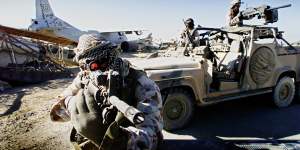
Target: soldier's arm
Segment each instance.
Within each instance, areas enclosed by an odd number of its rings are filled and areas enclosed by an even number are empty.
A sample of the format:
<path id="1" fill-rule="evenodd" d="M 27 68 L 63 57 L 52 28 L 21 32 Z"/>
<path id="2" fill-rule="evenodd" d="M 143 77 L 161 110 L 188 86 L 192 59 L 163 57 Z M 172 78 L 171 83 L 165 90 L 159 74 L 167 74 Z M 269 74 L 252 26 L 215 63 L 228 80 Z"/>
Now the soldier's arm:
<path id="1" fill-rule="evenodd" d="M 145 121 L 141 124 L 134 127 L 129 127 L 125 130 L 129 131 L 129 135 L 128 148 L 131 149 L 151 149 L 155 148 L 160 137 L 157 136 L 161 134 L 161 133 L 163 126 L 162 118 L 161 114 L 162 106 L 162 101 L 160 91 L 157 85 L 151 80 L 145 76 L 141 76 L 138 80 L 139 83 L 136 89 L 136 97 L 138 100 L 137 109 L 141 111 L 145 114 Z"/>
<path id="2" fill-rule="evenodd" d="M 193 37 L 194 35 L 193 39 L 194 37 L 194 43 L 198 43 L 196 42 L 199 41 L 200 37 L 200 33 L 198 30 L 194 31 Z"/>
<path id="3" fill-rule="evenodd" d="M 180 35 L 181 40 L 182 39 L 185 39 L 186 37 L 186 30 L 183 30 Z"/>
<path id="4" fill-rule="evenodd" d="M 234 17 L 234 18 L 230 20 L 229 25 L 232 26 L 239 25 L 240 21 L 239 17 L 238 16 Z"/>
<path id="5" fill-rule="evenodd" d="M 232 26 L 240 25 L 241 23 L 241 13 L 237 13 L 239 14 L 237 15 L 236 16 L 229 20 L 229 25 Z"/>
<path id="6" fill-rule="evenodd" d="M 62 122 L 69 121 L 69 114 L 67 110 L 69 102 L 70 102 L 71 98 L 77 94 L 81 87 L 81 77 L 82 77 L 81 73 L 78 73 L 78 74 L 74 80 L 73 80 L 72 84 L 67 87 L 56 99 L 50 111 L 50 117 L 52 121 L 58 121 Z"/>
<path id="7" fill-rule="evenodd" d="M 72 82 L 63 92 L 60 96 L 65 97 L 72 96 L 76 95 L 81 88 L 81 83 L 82 73 L 80 73 L 82 72 L 78 73 L 74 80 Z"/>

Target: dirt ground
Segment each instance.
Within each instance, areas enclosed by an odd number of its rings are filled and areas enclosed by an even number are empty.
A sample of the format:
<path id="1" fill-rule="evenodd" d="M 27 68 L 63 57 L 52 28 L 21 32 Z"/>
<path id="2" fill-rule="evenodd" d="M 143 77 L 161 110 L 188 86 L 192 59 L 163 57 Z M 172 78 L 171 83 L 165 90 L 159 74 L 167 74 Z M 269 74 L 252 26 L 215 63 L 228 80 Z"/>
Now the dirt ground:
<path id="1" fill-rule="evenodd" d="M 277 109 L 271 105 L 270 96 L 257 96 L 211 106 L 203 108 L 198 108 L 195 116 L 192 122 L 187 128 L 170 133 L 163 131 L 164 137 L 169 146 L 163 148 L 172 149 L 184 149 L 188 146 L 198 149 L 210 149 L 215 146 L 218 141 L 226 142 L 234 140 L 241 140 L 252 141 L 253 139 L 266 140 L 272 139 L 273 140 L 290 140 L 297 143 L 300 150 L 300 128 L 299 124 L 300 116 L 300 103 L 295 103 L 290 107 L 282 109 Z M 48 150 L 46 149 L 57 150 L 73 149 L 68 140 L 71 127 L 70 123 L 57 123 L 51 122 L 49 115 L 50 108 L 54 98 L 59 94 L 71 83 L 72 79 L 58 79 L 39 84 L 21 87 L 13 89 L 4 93 L 0 93 L 0 150 L 26 150 L 31 149 L 35 150 L 39 149 Z"/>
<path id="2" fill-rule="evenodd" d="M 58 80 L 54 80 L 39 84 L 14 89 L 1 94 L 0 95 L 0 149 L 15 150 L 20 149 L 24 150 L 31 149 L 70 149 L 71 147 L 68 141 L 69 132 L 71 127 L 69 123 L 55 123 L 50 121 L 49 114 L 50 108 L 52 103 L 53 103 L 52 99 L 62 92 L 62 91 L 67 85 L 71 83 L 71 79 L 60 79 Z"/>

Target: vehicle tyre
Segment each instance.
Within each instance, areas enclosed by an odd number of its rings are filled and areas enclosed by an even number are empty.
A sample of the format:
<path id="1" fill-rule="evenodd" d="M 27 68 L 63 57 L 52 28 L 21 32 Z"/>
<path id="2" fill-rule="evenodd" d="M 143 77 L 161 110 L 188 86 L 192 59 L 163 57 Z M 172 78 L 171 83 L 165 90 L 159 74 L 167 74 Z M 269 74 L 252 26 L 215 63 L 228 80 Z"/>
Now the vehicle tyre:
<path id="1" fill-rule="evenodd" d="M 280 79 L 273 91 L 273 101 L 276 106 L 280 108 L 288 107 L 292 102 L 294 98 L 295 94 L 295 88 L 294 79 L 290 77 L 284 77 Z"/>
<path id="2" fill-rule="evenodd" d="M 294 85 L 296 85 L 296 89 L 294 98 L 296 102 L 296 103 L 300 103 L 300 84 L 298 83 L 296 84 Z"/>
<path id="3" fill-rule="evenodd" d="M 164 102 L 163 109 L 163 110 L 164 130 L 170 131 L 182 128 L 187 125 L 190 121 L 192 119 L 195 107 L 194 103 L 194 99 L 192 95 L 186 90 L 182 89 L 173 89 L 168 93 L 167 97 Z"/>

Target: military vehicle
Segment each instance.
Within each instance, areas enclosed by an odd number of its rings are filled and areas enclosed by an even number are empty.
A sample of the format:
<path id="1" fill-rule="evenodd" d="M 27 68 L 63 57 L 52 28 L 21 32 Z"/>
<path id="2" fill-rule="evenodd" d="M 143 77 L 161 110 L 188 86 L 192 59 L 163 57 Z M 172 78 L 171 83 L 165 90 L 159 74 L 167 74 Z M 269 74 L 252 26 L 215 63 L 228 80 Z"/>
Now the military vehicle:
<path id="1" fill-rule="evenodd" d="M 220 28 L 207 28 L 201 27 L 194 29 L 201 34 L 194 43 L 184 47 L 177 47 L 170 50 L 161 57 L 146 59 L 148 60 L 132 61 L 133 64 L 145 70 L 150 78 L 154 80 L 160 87 L 164 102 L 163 110 L 164 126 L 165 130 L 172 130 L 181 128 L 188 124 L 192 117 L 196 106 L 203 106 L 245 97 L 269 93 L 273 93 L 273 102 L 278 107 L 286 107 L 290 105 L 298 89 L 298 84 L 300 80 L 300 51 L 293 46 L 283 38 L 283 32 L 277 29 L 279 28 L 256 25 L 243 25 L 243 26 Z M 266 7 L 274 13 L 267 13 L 276 16 L 265 17 L 265 19 L 275 18 L 270 23 L 276 22 L 278 19 L 277 9 L 270 9 L 270 7 Z M 251 16 L 255 16 L 255 12 Z"/>
<path id="2" fill-rule="evenodd" d="M 225 101 L 256 95 L 273 92 L 273 100 L 275 105 L 279 107 L 286 107 L 290 105 L 294 97 L 296 90 L 296 86 L 300 79 L 300 51 L 295 48 L 286 41 L 282 36 L 282 32 L 274 27 L 247 26 L 237 27 L 220 29 L 208 28 L 197 28 L 197 30 L 203 32 L 198 44 L 195 48 L 189 47 L 190 57 L 183 57 L 184 47 L 178 47 L 171 50 L 162 57 L 153 58 L 145 60 L 136 61 L 132 61 L 133 64 L 145 70 L 150 78 L 154 80 L 159 86 L 164 99 L 164 103 L 163 114 L 165 129 L 170 130 L 181 128 L 191 120 L 194 111 L 195 105 L 203 106 Z"/>

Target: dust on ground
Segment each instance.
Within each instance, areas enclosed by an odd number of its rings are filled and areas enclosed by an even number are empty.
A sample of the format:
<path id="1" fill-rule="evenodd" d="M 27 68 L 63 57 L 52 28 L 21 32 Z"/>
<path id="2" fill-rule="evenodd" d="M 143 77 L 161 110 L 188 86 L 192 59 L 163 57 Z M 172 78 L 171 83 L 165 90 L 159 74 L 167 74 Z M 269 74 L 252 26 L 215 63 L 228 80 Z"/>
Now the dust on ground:
<path id="1" fill-rule="evenodd" d="M 53 99 L 59 94 L 71 83 L 72 79 L 58 79 L 39 84 L 16 88 L 1 94 L 0 95 L 0 149 L 10 149 L 14 150 L 19 149 L 25 150 L 30 149 L 72 149 L 68 139 L 69 137 L 69 132 L 71 127 L 70 123 L 55 123 L 50 120 L 49 114 L 51 106 L 53 103 Z"/>

